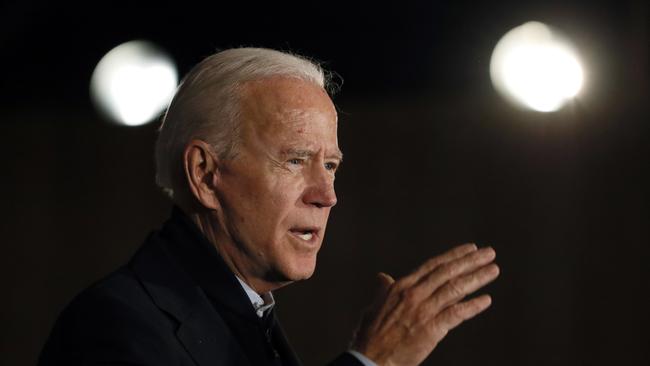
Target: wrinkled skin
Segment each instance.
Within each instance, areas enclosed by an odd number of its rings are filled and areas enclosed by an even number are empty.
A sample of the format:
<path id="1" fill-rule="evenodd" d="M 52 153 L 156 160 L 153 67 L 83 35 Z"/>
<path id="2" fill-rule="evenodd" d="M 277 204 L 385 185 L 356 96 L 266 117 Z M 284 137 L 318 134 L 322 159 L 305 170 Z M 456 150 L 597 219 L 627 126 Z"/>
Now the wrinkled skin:
<path id="1" fill-rule="evenodd" d="M 207 214 L 196 215 L 195 220 L 213 243 L 234 273 L 261 294 L 295 281 L 309 278 L 314 272 L 318 252 L 322 243 L 330 210 L 337 203 L 334 188 L 335 172 L 342 158 L 337 139 L 337 117 L 335 108 L 326 92 L 316 85 L 293 78 L 276 77 L 246 83 L 243 89 L 241 109 L 241 133 L 236 155 L 233 159 L 219 160 L 202 141 L 193 141 L 185 151 L 189 181 L 194 183 L 194 195 L 207 210 Z M 312 235 L 311 240 L 302 240 L 299 235 L 308 229 Z"/>
<path id="2" fill-rule="evenodd" d="M 465 297 L 495 279 L 499 273 L 499 268 L 493 262 L 496 254 L 492 248 L 479 249 L 473 244 L 465 244 L 457 247 L 440 256 L 432 258 L 411 274 L 396 281 L 386 274 L 380 273 L 379 277 L 381 290 L 377 298 L 365 314 L 351 348 L 357 350 L 381 366 L 394 365 L 408 366 L 421 364 L 450 330 L 488 308 L 491 303 L 490 295 L 483 295 L 463 302 Z"/>

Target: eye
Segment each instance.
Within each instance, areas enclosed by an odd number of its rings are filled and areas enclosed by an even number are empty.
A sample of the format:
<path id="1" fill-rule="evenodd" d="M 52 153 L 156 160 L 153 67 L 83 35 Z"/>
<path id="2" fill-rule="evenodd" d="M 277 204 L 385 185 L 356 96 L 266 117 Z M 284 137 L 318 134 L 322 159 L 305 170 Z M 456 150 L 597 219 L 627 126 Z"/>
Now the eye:
<path id="1" fill-rule="evenodd" d="M 325 167 L 327 170 L 336 171 L 337 167 L 338 167 L 337 163 L 331 162 L 327 162 L 326 164 L 325 162 Z"/>
<path id="2" fill-rule="evenodd" d="M 293 159 L 289 159 L 287 162 L 292 165 L 302 165 L 303 163 L 303 159 L 295 158 L 291 158 Z"/>

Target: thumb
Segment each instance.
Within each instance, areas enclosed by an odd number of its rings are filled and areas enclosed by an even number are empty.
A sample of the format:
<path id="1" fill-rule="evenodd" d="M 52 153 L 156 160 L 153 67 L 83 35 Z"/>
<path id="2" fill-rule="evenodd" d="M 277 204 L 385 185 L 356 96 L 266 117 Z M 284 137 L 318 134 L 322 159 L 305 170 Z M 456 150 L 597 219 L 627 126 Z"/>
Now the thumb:
<path id="1" fill-rule="evenodd" d="M 395 281 L 391 276 L 383 272 L 379 272 L 377 275 L 378 283 L 379 281 L 378 297 L 383 297 L 388 291 L 390 287 Z"/>
<path id="2" fill-rule="evenodd" d="M 366 333 L 370 328 L 370 323 L 375 317 L 376 313 L 380 310 L 381 306 L 384 302 L 389 289 L 395 281 L 391 276 L 380 271 L 377 275 L 378 287 L 373 302 L 364 311 L 359 326 L 355 332 L 353 337 L 351 349 L 358 350 L 360 344 L 363 344 L 367 339 Z M 359 333 L 362 336 L 359 338 Z"/>

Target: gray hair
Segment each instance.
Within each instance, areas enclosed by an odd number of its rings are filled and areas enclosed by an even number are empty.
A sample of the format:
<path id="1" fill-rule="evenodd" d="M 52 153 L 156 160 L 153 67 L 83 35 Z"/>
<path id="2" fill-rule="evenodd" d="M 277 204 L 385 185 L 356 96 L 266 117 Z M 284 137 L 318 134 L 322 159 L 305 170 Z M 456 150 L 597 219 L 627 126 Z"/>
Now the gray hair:
<path id="1" fill-rule="evenodd" d="M 236 147 L 239 136 L 239 91 L 244 83 L 274 76 L 283 76 L 301 79 L 315 84 L 330 92 L 329 77 L 318 64 L 304 57 L 274 50 L 261 48 L 236 48 L 222 51 L 207 57 L 192 69 L 185 77 L 178 88 L 163 118 L 155 148 L 156 174 L 156 182 L 170 197 L 174 199 L 174 190 L 183 174 L 182 156 L 186 144 L 193 139 L 200 139 L 211 145 L 221 159 L 233 158 L 236 154 Z"/>

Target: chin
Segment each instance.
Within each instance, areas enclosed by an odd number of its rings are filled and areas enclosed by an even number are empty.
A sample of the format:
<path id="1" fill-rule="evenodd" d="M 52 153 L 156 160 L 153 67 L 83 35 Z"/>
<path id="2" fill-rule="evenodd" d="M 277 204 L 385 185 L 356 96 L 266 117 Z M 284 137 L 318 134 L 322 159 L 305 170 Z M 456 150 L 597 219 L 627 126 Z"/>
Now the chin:
<path id="1" fill-rule="evenodd" d="M 316 264 L 316 256 L 314 255 L 307 258 L 297 258 L 289 267 L 284 273 L 287 280 L 292 281 L 297 281 L 309 279 L 313 274 L 315 270 Z"/>
<path id="2" fill-rule="evenodd" d="M 277 289 L 298 281 L 309 279 L 313 275 L 315 268 L 314 264 L 311 266 L 306 266 L 286 268 L 281 268 L 277 270 L 274 274 L 270 274 L 266 279 L 267 282 L 274 284 L 272 290 Z"/>

